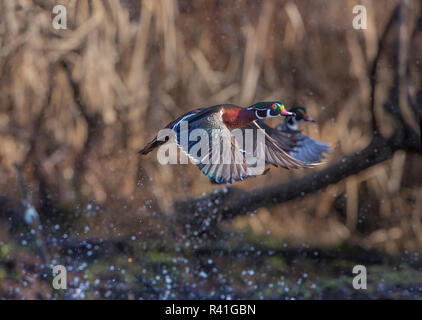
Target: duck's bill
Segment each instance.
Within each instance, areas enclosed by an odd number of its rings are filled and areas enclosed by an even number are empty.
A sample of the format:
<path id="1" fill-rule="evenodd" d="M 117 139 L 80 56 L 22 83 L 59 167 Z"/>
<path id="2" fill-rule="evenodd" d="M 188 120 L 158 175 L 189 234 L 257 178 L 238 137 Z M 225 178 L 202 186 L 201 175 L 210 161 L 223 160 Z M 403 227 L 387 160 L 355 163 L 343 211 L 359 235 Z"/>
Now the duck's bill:
<path id="1" fill-rule="evenodd" d="M 315 120 L 309 116 L 307 115 L 305 115 L 304 118 L 305 121 L 312 122 L 316 122 L 316 120 Z"/>
<path id="2" fill-rule="evenodd" d="M 281 112 L 281 115 L 284 116 L 295 116 L 295 113 L 287 111 L 288 110 L 283 109 Z"/>

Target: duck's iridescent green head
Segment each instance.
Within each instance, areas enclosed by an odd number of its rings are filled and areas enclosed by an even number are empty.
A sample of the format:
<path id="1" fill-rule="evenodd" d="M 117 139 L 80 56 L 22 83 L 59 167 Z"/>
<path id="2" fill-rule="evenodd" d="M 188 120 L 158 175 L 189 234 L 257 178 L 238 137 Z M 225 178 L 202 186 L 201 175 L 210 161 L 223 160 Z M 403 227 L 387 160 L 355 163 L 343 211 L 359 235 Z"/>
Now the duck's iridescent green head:
<path id="1" fill-rule="evenodd" d="M 270 117 L 283 116 L 294 116 L 295 114 L 286 110 L 285 105 L 278 101 L 270 101 L 268 102 L 260 102 L 253 105 L 247 108 L 249 110 L 255 110 L 258 119 L 262 119 Z"/>
<path id="2" fill-rule="evenodd" d="M 289 110 L 289 111 L 294 113 L 295 115 L 295 120 L 298 122 L 304 121 L 315 122 L 315 120 L 308 115 L 307 112 L 306 108 L 298 106 L 299 107 L 294 107 L 290 109 Z"/>

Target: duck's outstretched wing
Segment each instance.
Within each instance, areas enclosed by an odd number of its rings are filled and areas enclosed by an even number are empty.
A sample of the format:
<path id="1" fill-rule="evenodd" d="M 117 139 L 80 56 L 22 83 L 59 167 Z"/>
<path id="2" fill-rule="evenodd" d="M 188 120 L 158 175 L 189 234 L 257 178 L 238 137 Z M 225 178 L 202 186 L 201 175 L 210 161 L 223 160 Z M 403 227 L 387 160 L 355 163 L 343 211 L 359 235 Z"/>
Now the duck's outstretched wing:
<path id="1" fill-rule="evenodd" d="M 273 128 L 272 137 L 277 140 L 279 137 L 295 139 L 296 144 L 292 150 L 288 151 L 291 156 L 301 161 L 311 163 L 320 163 L 326 158 L 324 154 L 329 154 L 331 150 L 330 145 L 321 141 L 315 140 L 304 134 L 299 131 L 293 131 L 285 130 L 282 124 L 279 124 L 274 130 Z"/>
<path id="2" fill-rule="evenodd" d="M 210 111 L 211 109 L 215 107 L 208 107 L 204 108 L 198 108 L 180 116 L 168 124 L 164 129 L 166 129 L 173 130 L 173 129 L 176 125 L 181 123 L 184 120 L 189 119 L 195 116 L 197 116 Z M 169 137 L 167 136 L 163 137 L 163 140 L 160 136 L 156 136 L 143 147 L 138 153 L 145 155 L 151 152 L 152 151 L 156 148 L 169 141 Z"/>
<path id="3" fill-rule="evenodd" d="M 276 134 L 280 131 L 266 124 L 264 120 L 260 119 L 255 121 L 257 125 L 265 131 L 270 137 L 276 141 L 278 146 L 280 146 L 283 150 L 288 151 L 292 150 L 295 147 L 297 143 L 297 138 L 295 137 L 290 137 L 279 134 Z"/>
<path id="4" fill-rule="evenodd" d="M 257 175 L 261 173 L 260 169 L 248 163 L 240 149 L 237 141 L 228 128 L 221 121 L 219 112 L 209 112 L 211 113 L 193 114 L 184 119 L 185 123 L 180 122 L 175 124 L 173 130 L 175 133 L 176 142 L 180 149 L 196 164 L 203 174 L 207 175 L 213 182 L 220 183 L 231 183 L 234 181 L 242 180 L 248 177 Z"/>
<path id="5" fill-rule="evenodd" d="M 329 144 L 313 139 L 303 134 L 299 134 L 301 138 L 296 147 L 290 153 L 293 157 L 299 160 L 309 162 L 321 162 L 326 158 L 324 154 L 329 154 L 331 150 Z"/>
<path id="6" fill-rule="evenodd" d="M 258 150 L 262 150 L 265 154 L 265 163 L 286 168 L 307 168 L 314 167 L 317 163 L 303 161 L 294 157 L 289 153 L 293 151 L 297 144 L 296 138 L 288 137 L 281 134 L 275 134 L 277 133 L 275 129 L 267 125 L 262 121 L 255 121 L 241 128 L 245 137 L 247 136 L 246 129 L 251 129 L 258 133 L 258 132 L 264 134 L 265 138 L 263 144 L 255 135 L 253 142 L 253 155 L 256 156 Z M 244 150 L 245 154 L 247 154 L 249 150 Z"/>

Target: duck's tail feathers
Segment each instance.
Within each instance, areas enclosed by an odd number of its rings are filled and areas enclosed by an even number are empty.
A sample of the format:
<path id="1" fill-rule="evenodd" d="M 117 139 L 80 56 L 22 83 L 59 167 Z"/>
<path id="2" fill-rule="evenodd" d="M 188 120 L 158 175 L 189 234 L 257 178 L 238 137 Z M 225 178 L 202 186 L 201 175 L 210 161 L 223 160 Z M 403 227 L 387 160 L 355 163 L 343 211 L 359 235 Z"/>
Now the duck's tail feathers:
<path id="1" fill-rule="evenodd" d="M 145 155 L 149 153 L 156 148 L 163 144 L 167 142 L 167 140 L 161 141 L 157 140 L 157 137 L 155 137 L 155 138 L 146 144 L 144 148 L 137 152 L 140 154 Z"/>

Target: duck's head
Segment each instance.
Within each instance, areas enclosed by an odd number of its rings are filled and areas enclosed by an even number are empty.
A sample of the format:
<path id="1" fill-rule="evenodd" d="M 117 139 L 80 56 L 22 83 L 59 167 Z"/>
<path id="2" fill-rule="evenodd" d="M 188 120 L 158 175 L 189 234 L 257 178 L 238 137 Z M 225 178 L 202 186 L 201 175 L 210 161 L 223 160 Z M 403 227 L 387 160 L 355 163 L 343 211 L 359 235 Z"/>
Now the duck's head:
<path id="1" fill-rule="evenodd" d="M 247 108 L 249 110 L 254 110 L 256 115 L 258 119 L 262 119 L 270 117 L 283 116 L 292 116 L 296 115 L 292 112 L 287 111 L 287 110 L 284 105 L 284 104 L 278 101 L 271 101 L 269 102 L 260 102 L 253 105 Z"/>
<path id="2" fill-rule="evenodd" d="M 294 107 L 288 110 L 291 112 L 295 114 L 294 119 L 299 123 L 303 121 L 314 122 L 316 121 L 308 115 L 307 112 L 306 108 L 298 106 L 299 107 Z"/>
<path id="3" fill-rule="evenodd" d="M 290 116 L 286 117 L 286 118 L 283 125 L 284 128 L 290 130 L 294 130 L 294 131 L 298 130 L 298 126 L 300 122 L 306 121 L 311 122 L 315 122 L 315 120 L 308 115 L 306 109 L 303 107 L 297 106 L 299 107 L 294 107 L 288 110 L 293 113 L 294 113 L 294 116 Z"/>

